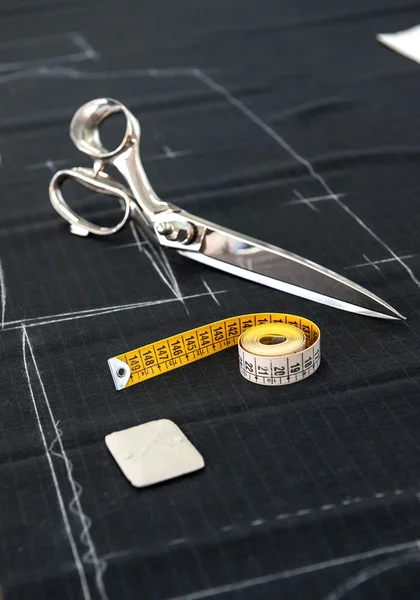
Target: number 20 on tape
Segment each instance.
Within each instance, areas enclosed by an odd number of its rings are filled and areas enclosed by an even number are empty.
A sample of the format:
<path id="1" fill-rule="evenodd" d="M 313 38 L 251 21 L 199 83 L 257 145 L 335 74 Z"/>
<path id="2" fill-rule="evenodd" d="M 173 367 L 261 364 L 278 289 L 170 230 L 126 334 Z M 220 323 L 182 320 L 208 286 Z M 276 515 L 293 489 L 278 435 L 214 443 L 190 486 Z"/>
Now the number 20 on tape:
<path id="1" fill-rule="evenodd" d="M 121 390 L 151 378 L 165 373 L 234 346 L 238 345 L 240 373 L 248 380 L 261 385 L 284 385 L 305 379 L 320 366 L 320 330 L 316 324 L 304 317 L 281 313 L 257 313 L 228 318 L 175 335 L 111 358 L 108 362 L 116 389 Z"/>

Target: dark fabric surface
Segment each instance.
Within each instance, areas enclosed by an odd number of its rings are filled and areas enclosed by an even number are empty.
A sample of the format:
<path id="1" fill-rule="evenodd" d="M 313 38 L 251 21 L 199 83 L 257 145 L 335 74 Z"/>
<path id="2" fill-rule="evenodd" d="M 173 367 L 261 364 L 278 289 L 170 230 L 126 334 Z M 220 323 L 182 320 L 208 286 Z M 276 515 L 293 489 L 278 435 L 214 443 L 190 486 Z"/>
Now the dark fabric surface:
<path id="1" fill-rule="evenodd" d="M 6 599 L 252 599 L 271 598 L 356 599 L 417 598 L 419 586 L 420 495 L 420 345 L 419 170 L 420 66 L 376 43 L 375 34 L 396 31 L 420 23 L 420 3 L 407 0 L 297 1 L 274 0 L 150 1 L 3 0 L 0 7 L 0 252 L 4 326 L 0 336 L 0 582 Z M 142 124 L 142 156 L 150 178 L 160 196 L 208 219 L 294 251 L 346 275 L 381 296 L 406 315 L 408 321 L 391 323 L 356 316 L 270 290 L 172 255 L 137 246 L 130 227 L 107 239 L 73 237 L 49 203 L 48 185 L 54 169 L 89 164 L 67 137 L 70 118 L 82 103 L 99 96 L 111 96 L 127 104 Z M 254 385 L 241 378 L 234 349 L 122 392 L 115 392 L 106 361 L 110 356 L 211 321 L 253 311 L 284 311 L 306 316 L 322 327 L 322 363 L 318 372 L 305 382 L 277 390 Z M 174 419 L 207 460 L 205 471 L 145 490 L 134 489 L 124 478 L 104 445 L 105 434 L 158 418 Z M 86 216 L 107 223 L 119 216 L 118 203 L 73 187 L 73 205 Z M 107 132 L 117 140 L 117 122 Z M 319 200 L 298 203 L 299 196 Z"/>

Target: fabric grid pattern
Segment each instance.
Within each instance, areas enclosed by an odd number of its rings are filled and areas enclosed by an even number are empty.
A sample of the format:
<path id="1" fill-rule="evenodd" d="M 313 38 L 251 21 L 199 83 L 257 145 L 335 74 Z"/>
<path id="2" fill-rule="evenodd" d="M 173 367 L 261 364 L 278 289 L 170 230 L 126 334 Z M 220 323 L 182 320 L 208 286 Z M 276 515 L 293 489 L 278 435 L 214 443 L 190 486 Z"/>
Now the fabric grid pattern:
<path id="1" fill-rule="evenodd" d="M 148 600 L 261 599 L 368 600 L 418 596 L 420 523 L 420 316 L 419 105 L 417 96 L 420 66 L 376 43 L 375 34 L 401 30 L 420 23 L 420 5 L 406 0 L 356 0 L 352 3 L 218 0 L 198 4 L 188 0 L 154 2 L 74 0 L 3 0 L 0 9 L 0 319 L 0 584 L 6 600 L 104 600 L 144 598 Z M 71 117 L 81 104 L 101 95 L 119 99 L 138 117 L 142 128 L 141 155 L 150 180 L 160 196 L 204 218 L 288 249 L 350 277 L 394 305 L 408 320 L 394 323 L 360 317 L 252 284 L 149 245 L 133 224 L 107 239 L 74 237 L 49 203 L 48 184 L 56 169 L 90 164 L 72 144 L 67 133 Z M 234 349 L 116 393 L 106 362 L 110 356 L 227 316 L 268 311 L 300 314 L 317 323 L 323 332 L 321 369 L 304 382 L 282 388 L 258 387 L 241 378 Z M 205 458 L 206 468 L 196 474 L 144 490 L 135 489 L 124 478 L 103 443 L 108 433 L 159 418 L 173 419 Z M 114 223 L 120 213 L 118 202 L 69 185 L 72 207 L 102 224 Z M 111 143 L 119 139 L 122 124 L 115 119 L 105 130 Z"/>

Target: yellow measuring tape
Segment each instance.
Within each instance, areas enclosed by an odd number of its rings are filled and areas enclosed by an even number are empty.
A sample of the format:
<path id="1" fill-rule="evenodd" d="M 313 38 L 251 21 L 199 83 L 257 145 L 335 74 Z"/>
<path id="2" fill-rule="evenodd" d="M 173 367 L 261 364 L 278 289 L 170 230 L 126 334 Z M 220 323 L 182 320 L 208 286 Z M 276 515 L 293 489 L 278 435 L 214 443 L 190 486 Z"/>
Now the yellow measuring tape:
<path id="1" fill-rule="evenodd" d="M 108 362 L 116 389 L 120 390 L 201 359 L 238 344 L 240 373 L 254 383 L 273 386 L 289 384 L 306 378 L 318 368 L 320 363 L 320 331 L 317 325 L 303 317 L 280 313 L 257 313 L 228 318 L 152 343 L 109 359 Z"/>

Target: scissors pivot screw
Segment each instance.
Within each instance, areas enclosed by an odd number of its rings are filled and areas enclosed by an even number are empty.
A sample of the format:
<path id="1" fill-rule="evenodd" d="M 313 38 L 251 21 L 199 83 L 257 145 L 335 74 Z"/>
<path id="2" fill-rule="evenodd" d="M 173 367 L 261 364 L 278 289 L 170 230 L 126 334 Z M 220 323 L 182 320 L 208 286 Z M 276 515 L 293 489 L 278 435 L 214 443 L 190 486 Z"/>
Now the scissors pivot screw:
<path id="1" fill-rule="evenodd" d="M 178 242 L 183 244 L 187 244 L 191 242 L 195 234 L 195 228 L 191 223 L 187 222 L 177 222 L 173 223 L 169 222 L 161 222 L 156 225 L 156 230 L 159 234 L 164 236 L 169 240 Z"/>

